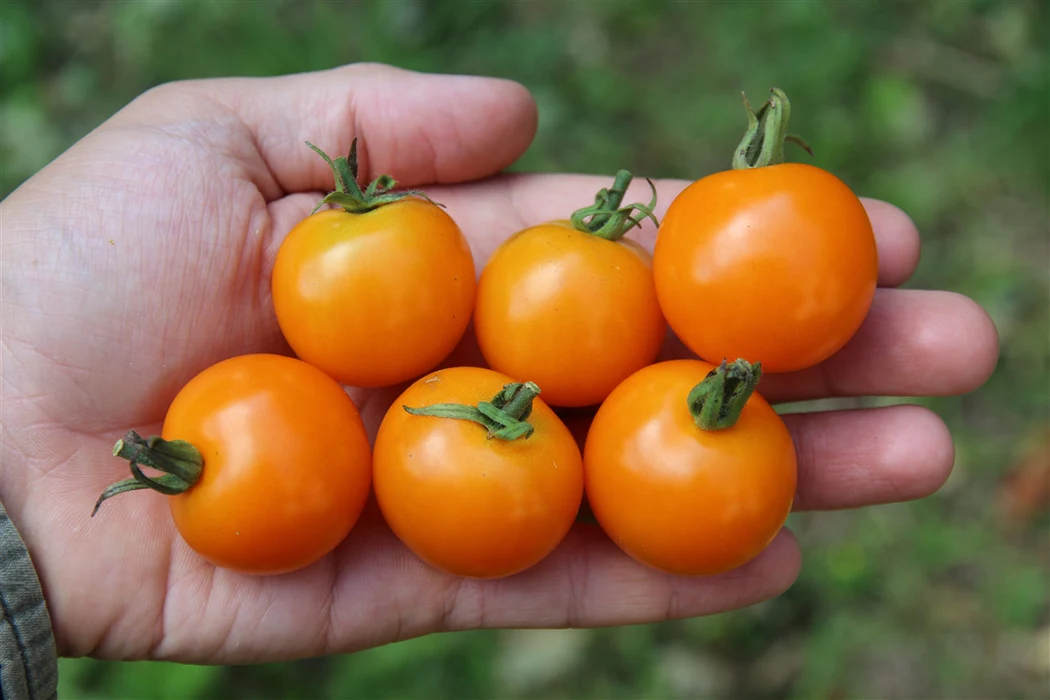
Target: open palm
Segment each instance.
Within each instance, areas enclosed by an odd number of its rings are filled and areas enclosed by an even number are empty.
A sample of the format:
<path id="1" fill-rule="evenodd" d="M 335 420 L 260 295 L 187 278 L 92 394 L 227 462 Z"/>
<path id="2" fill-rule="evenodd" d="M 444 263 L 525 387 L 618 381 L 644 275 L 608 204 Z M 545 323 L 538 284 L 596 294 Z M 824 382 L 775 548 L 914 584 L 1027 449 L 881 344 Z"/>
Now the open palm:
<path id="1" fill-rule="evenodd" d="M 420 75 L 377 66 L 359 66 L 277 79 L 208 81 L 164 86 L 135 101 L 12 194 L 3 204 L 3 503 L 25 538 L 41 577 L 62 654 L 222 663 L 284 659 L 353 650 L 435 631 L 481 627 L 590 626 L 644 622 L 723 611 L 773 597 L 793 583 L 799 564 L 797 545 L 786 529 L 759 559 L 730 574 L 699 580 L 667 576 L 632 562 L 592 526 L 579 525 L 551 557 L 522 575 L 489 582 L 453 578 L 429 568 L 397 542 L 371 504 L 357 527 L 333 554 L 305 570 L 278 577 L 249 577 L 208 566 L 177 537 L 163 496 L 146 492 L 113 500 L 93 519 L 88 517 L 101 489 L 126 474 L 126 465 L 109 456 L 112 443 L 129 428 L 156 434 L 172 396 L 194 375 L 219 359 L 250 352 L 286 352 L 269 299 L 270 270 L 282 237 L 311 210 L 331 181 L 330 170 L 303 143 L 307 138 L 330 153 L 345 152 L 353 136 L 360 136 L 362 178 L 385 172 L 443 202 L 468 236 L 479 267 L 503 238 L 523 226 L 566 215 L 611 181 L 568 175 L 493 175 L 523 153 L 535 131 L 535 107 L 522 87 L 504 81 Z M 979 307 L 957 294 L 892 290 L 912 273 L 918 258 L 918 236 L 906 216 L 887 204 L 866 201 L 880 241 L 880 290 L 868 321 L 846 349 L 817 369 L 764 379 L 761 391 L 774 402 L 843 395 L 943 395 L 969 391 L 987 378 L 997 357 L 995 330 Z M 921 497 L 941 486 L 953 463 L 952 441 L 940 419 L 916 406 L 788 416 L 800 458 L 798 509 L 844 508 Z M 353 394 L 372 435 L 399 387 Z M 663 206 L 687 183 L 658 182 Z M 449 362 L 477 362 L 477 354 L 466 341 Z M 651 246 L 652 227 L 634 233 Z"/>

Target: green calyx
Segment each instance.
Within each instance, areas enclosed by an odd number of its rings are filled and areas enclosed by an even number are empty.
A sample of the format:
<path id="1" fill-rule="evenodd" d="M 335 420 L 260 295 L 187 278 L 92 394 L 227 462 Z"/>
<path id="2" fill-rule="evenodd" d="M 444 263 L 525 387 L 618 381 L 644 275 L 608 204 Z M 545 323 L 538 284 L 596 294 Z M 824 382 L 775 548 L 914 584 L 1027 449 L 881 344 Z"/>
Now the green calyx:
<path id="1" fill-rule="evenodd" d="M 530 437 L 535 429 L 527 420 L 532 410 L 532 402 L 540 393 L 540 388 L 533 382 L 506 384 L 501 391 L 490 401 L 473 405 L 449 403 L 432 405 L 420 408 L 403 407 L 405 411 L 414 415 L 473 421 L 485 428 L 489 439 L 494 438 L 507 441 Z"/>
<path id="2" fill-rule="evenodd" d="M 723 362 L 690 391 L 687 400 L 689 410 L 697 426 L 704 430 L 713 431 L 731 428 L 736 424 L 747 402 L 753 394 L 762 375 L 761 363 L 751 364 L 741 358 L 731 363 Z"/>
<path id="3" fill-rule="evenodd" d="M 94 506 L 92 517 L 96 514 L 104 501 L 121 493 L 149 488 L 166 495 L 176 495 L 187 491 L 199 480 L 203 466 L 203 457 L 193 445 L 181 440 L 168 441 L 156 435 L 143 440 L 135 431 L 129 431 L 122 439 L 118 440 L 113 449 L 113 455 L 129 461 L 132 477 L 113 484 L 104 490 Z M 160 471 L 161 475 L 154 477 L 148 476 L 141 471 L 142 466 Z"/>
<path id="4" fill-rule="evenodd" d="M 358 184 L 357 139 L 353 138 L 348 157 L 339 157 L 333 161 L 326 153 L 308 141 L 306 145 L 320 155 L 332 170 L 335 178 L 336 189 L 325 196 L 318 204 L 311 213 L 315 213 L 323 204 L 337 204 L 349 213 L 359 214 L 371 211 L 381 206 L 396 202 L 410 196 L 420 197 L 433 204 L 441 206 L 419 190 L 392 191 L 397 181 L 389 175 L 380 175 L 363 190 Z"/>
<path id="5" fill-rule="evenodd" d="M 571 217 L 572 225 L 579 231 L 612 241 L 619 240 L 632 228 L 641 225 L 643 219 L 649 218 L 659 227 L 659 222 L 653 212 L 656 202 L 656 189 L 651 180 L 646 178 L 652 190 L 652 198 L 649 204 L 635 203 L 620 207 L 633 177 L 630 172 L 621 169 L 615 177 L 612 189 L 603 188 L 596 195 L 594 204 L 575 211 Z"/>
<path id="6" fill-rule="evenodd" d="M 749 169 L 783 163 L 785 142 L 794 143 L 813 155 L 811 148 L 801 137 L 786 132 L 790 115 L 790 103 L 784 91 L 774 87 L 771 90 L 772 96 L 755 113 L 745 94 L 743 100 L 749 123 L 748 128 L 735 153 L 732 163 L 733 169 Z"/>

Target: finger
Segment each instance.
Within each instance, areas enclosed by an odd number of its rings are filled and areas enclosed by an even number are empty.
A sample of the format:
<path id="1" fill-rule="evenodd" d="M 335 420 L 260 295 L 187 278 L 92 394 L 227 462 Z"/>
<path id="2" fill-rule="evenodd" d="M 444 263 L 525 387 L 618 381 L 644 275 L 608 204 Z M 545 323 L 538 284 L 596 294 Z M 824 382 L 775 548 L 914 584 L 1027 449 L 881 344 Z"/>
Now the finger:
<path id="1" fill-rule="evenodd" d="M 332 70 L 271 78 L 224 79 L 206 82 L 211 95 L 225 104 L 247 125 L 270 172 L 285 193 L 332 189 L 333 175 L 323 160 L 303 143 L 309 141 L 334 157 L 347 154 L 353 138 L 358 137 L 359 180 L 368 181 L 382 173 L 391 175 L 403 186 L 466 181 L 494 174 L 517 159 L 530 144 L 537 125 L 536 107 L 529 92 L 519 84 L 508 80 L 467 76 L 429 75 L 380 65 L 358 64 Z"/>
<path id="2" fill-rule="evenodd" d="M 863 396 L 951 396 L 970 392 L 985 383 L 995 368 L 998 356 L 998 333 L 989 315 L 971 299 L 952 292 L 883 289 L 877 291 L 873 305 L 862 327 L 845 347 L 822 364 L 795 373 L 764 376 L 758 391 L 772 403 L 830 397 Z"/>
<path id="3" fill-rule="evenodd" d="M 873 227 L 877 243 L 879 263 L 878 284 L 882 287 L 895 287 L 904 284 L 914 273 L 920 258 L 920 238 L 917 228 L 909 216 L 897 207 L 884 201 L 867 198 L 861 198 Z"/>
<path id="4" fill-rule="evenodd" d="M 537 568 L 515 577 L 494 582 L 457 581 L 443 620 L 443 628 L 453 630 L 486 627 L 588 627 L 642 623 L 708 614 L 750 605 L 775 596 L 789 587 L 798 573 L 798 549 L 793 537 L 786 529 L 762 555 L 744 567 L 720 576 L 701 578 L 672 577 L 633 562 L 593 526 L 578 526 L 563 546 Z M 936 491 L 948 477 L 954 456 L 951 438 L 943 423 L 932 413 L 917 406 L 897 406 L 870 410 L 786 416 L 799 450 L 800 473 L 797 509 L 847 508 L 920 498 Z"/>
<path id="5" fill-rule="evenodd" d="M 874 409 L 795 414 L 785 415 L 784 419 L 792 433 L 798 457 L 798 491 L 794 506 L 796 510 L 823 510 L 852 508 L 919 499 L 936 492 L 949 477 L 954 461 L 954 448 L 951 434 L 941 419 L 925 408 L 908 404 Z"/>
<path id="6" fill-rule="evenodd" d="M 790 414 L 782 416 L 793 436 L 798 460 L 798 493 L 794 505 L 796 510 L 813 510 L 851 508 L 923 498 L 938 490 L 949 476 L 954 460 L 954 445 L 947 427 L 937 415 L 920 406 L 899 405 L 874 409 Z M 576 412 L 561 414 L 581 443 L 593 419 L 593 412 Z"/>
<path id="7" fill-rule="evenodd" d="M 517 576 L 495 581 L 460 579 L 451 582 L 439 628 L 448 631 L 487 628 L 584 628 L 647 623 L 707 615 L 749 606 L 776 596 L 790 587 L 799 574 L 800 558 L 797 542 L 789 530 L 783 529 L 767 549 L 755 559 L 734 571 L 712 577 L 683 577 L 666 574 L 632 560 L 607 538 L 596 525 L 578 525 L 558 550 L 539 565 Z"/>
<path id="8" fill-rule="evenodd" d="M 362 521 L 331 557 L 299 571 L 277 577 L 249 577 L 205 565 L 186 547 L 176 545 L 176 558 L 185 563 L 165 605 L 164 638 L 151 652 L 154 658 L 193 663 L 253 663 L 350 652 L 436 632 L 488 628 L 581 628 L 648 623 L 716 613 L 749 606 L 779 595 L 797 579 L 801 559 L 794 535 L 785 528 L 757 558 L 733 571 L 710 577 L 677 577 L 660 572 L 628 558 L 597 526 L 577 524 L 551 556 L 523 573 L 501 579 L 485 580 L 457 578 L 428 566 L 396 540 L 391 532 L 367 510 Z"/>
<path id="9" fill-rule="evenodd" d="M 581 175 L 546 175 L 516 174 L 505 177 L 505 195 L 514 206 L 523 225 L 533 225 L 552 219 L 565 219 L 574 210 L 590 204 L 598 190 L 611 185 L 612 177 Z M 897 286 L 908 280 L 914 272 L 919 260 L 920 242 L 917 230 L 908 216 L 895 206 L 878 200 L 861 198 L 873 226 L 879 253 L 879 286 Z M 657 205 L 654 210 L 658 218 L 662 218 L 672 201 L 690 182 L 681 180 L 654 180 L 657 187 Z M 651 192 L 644 179 L 645 173 L 637 173 L 623 201 L 648 203 Z M 657 233 L 656 225 L 647 220 L 640 228 L 632 230 L 628 235 L 652 250 Z M 499 221 L 489 224 L 499 226 Z"/>

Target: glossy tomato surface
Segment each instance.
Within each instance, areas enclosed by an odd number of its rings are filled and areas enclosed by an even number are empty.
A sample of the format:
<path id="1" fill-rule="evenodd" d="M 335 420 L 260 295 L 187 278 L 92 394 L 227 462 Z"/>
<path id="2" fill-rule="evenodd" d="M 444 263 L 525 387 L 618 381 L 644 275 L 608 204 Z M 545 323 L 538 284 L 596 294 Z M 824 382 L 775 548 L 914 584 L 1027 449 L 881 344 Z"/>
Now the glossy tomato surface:
<path id="1" fill-rule="evenodd" d="M 417 198 L 408 198 L 359 215 L 339 209 L 325 210 L 306 218 L 291 231 L 278 252 L 272 278 L 273 301 L 281 331 L 297 355 L 346 385 L 369 387 L 387 386 L 421 376 L 441 362 L 456 346 L 470 321 L 476 287 L 474 263 L 469 245 L 454 221 L 441 208 Z"/>
<path id="2" fill-rule="evenodd" d="M 557 547 L 572 526 L 582 500 L 583 482 L 581 454 L 569 430 L 542 400 L 535 399 L 529 421 L 535 429 L 531 437 L 508 441 L 487 437 L 486 428 L 469 421 L 408 414 L 402 406 L 417 408 L 442 403 L 476 404 L 493 398 L 511 378 L 484 368 L 458 367 L 436 371 L 413 384 L 396 400 L 382 422 L 374 447 L 374 484 L 377 501 L 388 524 L 400 540 L 428 564 L 455 575 L 479 578 L 505 577 L 536 565 Z"/>
<path id="3" fill-rule="evenodd" d="M 665 339 L 667 326 L 656 298 L 651 257 L 638 243 L 627 239 L 612 242 L 574 229 L 568 222 L 551 222 L 521 231 L 502 244 L 483 269 L 478 288 L 475 312 L 475 330 L 481 351 L 490 367 L 520 381 L 533 381 L 543 388 L 544 401 L 553 406 L 577 407 L 599 404 L 619 382 L 655 359 Z"/>
<path id="4" fill-rule="evenodd" d="M 670 326 L 684 343 L 700 357 L 714 363 L 739 358 L 761 363 L 765 372 L 787 372 L 815 365 L 839 350 L 856 332 L 871 306 L 879 270 L 873 229 L 862 203 L 842 181 L 822 169 L 803 164 L 782 164 L 716 173 L 689 185 L 672 203 L 662 220 L 654 251 L 654 275 L 659 301 Z"/>
<path id="5" fill-rule="evenodd" d="M 293 358 L 265 354 L 240 356 L 218 363 L 200 373 L 177 394 L 166 415 L 162 435 L 167 440 L 187 440 L 201 452 L 204 462 L 200 480 L 187 492 L 170 498 L 170 509 L 178 531 L 191 548 L 219 567 L 252 573 L 281 573 L 307 566 L 332 551 L 353 528 L 366 502 L 371 480 L 371 453 L 365 428 L 353 401 L 334 380 L 310 365 Z"/>
<path id="6" fill-rule="evenodd" d="M 762 397 L 753 393 L 735 426 L 720 431 L 705 431 L 696 426 L 687 404 L 688 393 L 715 367 L 697 360 L 675 360 L 652 365 L 635 374 L 615 389 L 598 411 L 587 435 L 584 454 L 586 493 L 594 515 L 609 537 L 632 557 L 655 568 L 678 575 L 711 575 L 737 568 L 757 556 L 780 531 L 792 507 L 796 486 L 796 458 L 792 439 L 782 420 Z"/>

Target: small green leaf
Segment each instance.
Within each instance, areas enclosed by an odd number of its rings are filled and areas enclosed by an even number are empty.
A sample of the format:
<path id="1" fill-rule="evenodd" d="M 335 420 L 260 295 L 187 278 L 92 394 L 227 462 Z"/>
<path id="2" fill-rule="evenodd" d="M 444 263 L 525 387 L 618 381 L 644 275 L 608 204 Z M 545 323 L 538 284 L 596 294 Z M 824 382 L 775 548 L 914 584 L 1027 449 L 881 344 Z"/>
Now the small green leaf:
<path id="1" fill-rule="evenodd" d="M 336 191 L 341 193 L 347 191 L 347 187 L 339 169 L 329 156 L 319 148 L 307 140 L 306 145 L 320 155 L 332 170 L 335 177 Z"/>

